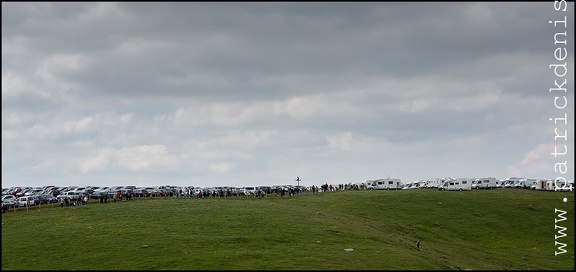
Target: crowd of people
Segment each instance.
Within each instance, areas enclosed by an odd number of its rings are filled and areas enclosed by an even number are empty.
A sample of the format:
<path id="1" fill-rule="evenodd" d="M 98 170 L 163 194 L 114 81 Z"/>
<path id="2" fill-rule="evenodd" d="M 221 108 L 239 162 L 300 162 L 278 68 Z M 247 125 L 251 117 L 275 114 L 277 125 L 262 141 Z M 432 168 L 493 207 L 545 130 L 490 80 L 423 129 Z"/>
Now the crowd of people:
<path id="1" fill-rule="evenodd" d="M 295 186 L 280 186 L 270 187 L 266 186 L 256 187 L 256 190 L 251 192 L 243 192 L 223 187 L 197 189 L 189 188 L 180 188 L 176 190 L 164 190 L 147 194 L 131 191 L 133 190 L 117 190 L 105 193 L 100 192 L 96 197 L 92 194 L 92 198 L 97 198 L 99 204 L 120 201 L 130 201 L 136 198 L 151 197 L 172 197 L 179 198 L 181 197 L 202 199 L 207 198 L 221 198 L 245 196 L 249 196 L 257 198 L 263 198 L 271 194 L 275 194 L 280 197 L 298 195 L 304 191 L 308 191 L 312 193 L 326 192 L 330 192 L 342 190 L 362 190 L 366 189 L 364 184 L 357 185 L 353 184 L 340 184 L 334 185 L 326 183 L 319 186 L 313 185 L 307 188 Z M 57 198 L 61 207 L 78 206 L 83 206 L 88 205 L 91 196 L 87 194 L 80 194 L 80 195 L 61 197 Z M 3 213 L 5 208 L 3 204 Z"/>
<path id="2" fill-rule="evenodd" d="M 78 195 L 78 196 L 74 198 L 68 197 L 63 197 L 59 198 L 60 205 L 61 207 L 76 206 L 83 206 L 88 205 L 89 197 L 90 196 L 84 195 Z"/>

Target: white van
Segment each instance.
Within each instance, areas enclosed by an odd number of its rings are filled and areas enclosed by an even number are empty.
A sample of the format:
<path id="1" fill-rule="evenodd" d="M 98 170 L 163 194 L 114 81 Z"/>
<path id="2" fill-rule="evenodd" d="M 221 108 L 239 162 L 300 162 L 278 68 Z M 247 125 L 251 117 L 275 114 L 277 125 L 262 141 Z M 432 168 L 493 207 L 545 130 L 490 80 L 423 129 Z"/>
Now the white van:
<path id="1" fill-rule="evenodd" d="M 551 186 L 553 191 L 561 191 L 559 192 L 567 191 L 571 191 L 572 189 L 571 184 L 567 184 L 569 183 L 564 179 L 557 179 L 553 181 L 552 182 L 552 186 Z"/>
<path id="2" fill-rule="evenodd" d="M 375 180 L 367 180 L 364 182 L 359 182 L 358 185 L 361 186 L 362 186 L 363 183 L 365 187 L 368 190 L 374 190 L 373 186 L 372 188 L 372 184 L 373 184 Z"/>
<path id="3" fill-rule="evenodd" d="M 412 182 L 406 182 L 408 183 L 404 183 L 401 189 L 410 189 L 412 185 Z"/>
<path id="4" fill-rule="evenodd" d="M 506 188 L 519 188 L 521 184 L 521 183 L 524 178 L 512 177 L 508 178 L 503 181 L 503 187 Z"/>
<path id="5" fill-rule="evenodd" d="M 258 191 L 258 187 L 254 186 L 244 186 L 246 187 L 242 187 L 242 191 L 246 196 L 255 195 Z"/>
<path id="6" fill-rule="evenodd" d="M 373 181 L 370 187 L 370 189 L 375 190 L 392 190 L 401 189 L 402 187 L 402 183 L 400 179 L 394 178 L 389 178 L 385 179 L 380 179 Z"/>
<path id="7" fill-rule="evenodd" d="M 417 180 L 419 181 L 412 182 L 412 183 L 409 189 L 419 189 L 421 187 L 422 181 L 423 180 Z"/>
<path id="8" fill-rule="evenodd" d="M 431 188 L 436 189 L 444 183 L 444 180 L 439 178 L 431 178 L 433 179 L 428 179 L 426 182 L 426 188 Z"/>
<path id="9" fill-rule="evenodd" d="M 534 179 L 528 178 L 530 179 L 524 179 L 522 180 L 519 188 L 527 189 L 531 189 L 532 187 L 537 181 L 538 180 Z"/>
<path id="10" fill-rule="evenodd" d="M 486 178 L 481 178 L 475 179 L 474 183 L 472 185 L 472 189 L 493 189 L 497 188 L 498 181 L 496 178 L 492 177 L 488 177 Z"/>
<path id="11" fill-rule="evenodd" d="M 23 207 L 28 206 L 32 206 L 36 204 L 33 196 L 22 196 L 17 199 L 18 206 Z"/>
<path id="12" fill-rule="evenodd" d="M 446 190 L 459 191 L 471 190 L 471 181 L 465 178 L 458 178 L 460 179 L 456 179 L 448 181 L 447 181 L 441 186 L 437 189 L 444 191 Z"/>

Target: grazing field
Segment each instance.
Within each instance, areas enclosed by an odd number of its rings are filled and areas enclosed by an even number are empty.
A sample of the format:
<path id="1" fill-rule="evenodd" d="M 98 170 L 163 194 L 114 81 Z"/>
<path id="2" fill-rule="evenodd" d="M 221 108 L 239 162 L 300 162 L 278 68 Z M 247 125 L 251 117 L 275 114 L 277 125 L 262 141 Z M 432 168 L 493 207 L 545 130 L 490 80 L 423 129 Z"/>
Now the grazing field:
<path id="1" fill-rule="evenodd" d="M 442 192 L 430 189 L 390 191 L 341 191 L 281 197 L 270 195 L 263 199 L 248 197 L 236 197 L 221 199 L 153 198 L 103 204 L 93 202 L 86 206 L 60 208 L 47 205 L 27 209 L 23 208 L 2 215 L 2 270 L 461 270 L 574 270 L 574 192 L 547 192 L 516 189 L 476 190 L 464 192 Z M 565 244 L 566 253 L 554 256 L 558 249 L 555 243 L 555 219 L 560 219 L 554 208 L 566 211 L 566 219 L 556 224 L 565 228 L 565 236 L 556 240 Z M 415 245 L 421 239 L 419 251 Z"/>

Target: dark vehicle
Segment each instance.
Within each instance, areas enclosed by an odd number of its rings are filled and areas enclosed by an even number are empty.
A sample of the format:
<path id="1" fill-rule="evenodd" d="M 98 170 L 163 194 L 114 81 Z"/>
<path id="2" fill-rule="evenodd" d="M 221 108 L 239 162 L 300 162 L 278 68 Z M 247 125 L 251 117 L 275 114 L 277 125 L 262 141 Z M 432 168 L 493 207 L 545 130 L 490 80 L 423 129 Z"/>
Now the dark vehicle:
<path id="1" fill-rule="evenodd" d="M 42 204 L 57 203 L 58 201 L 58 199 L 52 195 L 50 194 L 42 194 L 38 196 L 39 203 Z"/>
<path id="2" fill-rule="evenodd" d="M 53 188 L 46 190 L 44 194 L 49 194 L 55 197 L 56 197 L 62 193 L 58 188 Z"/>

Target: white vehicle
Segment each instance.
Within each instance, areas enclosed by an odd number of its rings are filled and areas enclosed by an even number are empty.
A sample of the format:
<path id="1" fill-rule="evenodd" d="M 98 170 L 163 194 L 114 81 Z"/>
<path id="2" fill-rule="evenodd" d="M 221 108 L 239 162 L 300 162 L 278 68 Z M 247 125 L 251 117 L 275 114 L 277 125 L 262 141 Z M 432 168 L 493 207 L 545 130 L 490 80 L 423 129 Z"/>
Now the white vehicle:
<path id="1" fill-rule="evenodd" d="M 422 180 L 421 182 L 420 180 L 418 181 L 412 182 L 412 183 L 409 189 L 416 189 L 420 188 Z"/>
<path id="2" fill-rule="evenodd" d="M 546 183 L 545 190 L 550 191 L 554 191 L 555 187 L 555 181 L 553 180 L 547 180 Z"/>
<path id="3" fill-rule="evenodd" d="M 574 185 L 574 180 L 572 179 L 573 180 L 566 181 L 566 186 L 565 184 L 562 188 L 562 191 L 567 192 L 572 192 Z"/>
<path id="4" fill-rule="evenodd" d="M 13 195 L 3 195 L 2 198 L 2 202 L 4 205 L 8 205 L 8 206 L 12 207 L 19 204 L 18 203 L 17 198 Z"/>
<path id="5" fill-rule="evenodd" d="M 80 195 L 73 191 L 66 191 L 68 192 L 63 192 L 63 193 L 57 196 L 57 198 L 58 200 L 68 198 L 72 200 L 78 199 L 80 196 Z"/>
<path id="6" fill-rule="evenodd" d="M 558 191 L 562 192 L 566 191 L 570 191 L 572 190 L 571 187 L 573 185 L 569 185 L 567 181 L 563 179 L 557 179 L 553 181 L 552 182 L 552 186 L 551 186 L 553 191 Z"/>
<path id="7" fill-rule="evenodd" d="M 574 184 L 574 180 L 569 180 L 568 182 L 567 180 L 565 187 L 564 185 L 565 189 L 565 190 L 570 191 L 574 190 L 573 189 Z"/>
<path id="8" fill-rule="evenodd" d="M 367 180 L 363 182 L 357 182 L 352 185 L 355 186 L 357 185 L 360 189 L 361 188 L 364 186 L 365 189 L 369 190 L 373 190 L 372 185 L 375 180 Z"/>
<path id="9" fill-rule="evenodd" d="M 535 184 L 537 180 L 535 179 L 522 179 L 518 187 L 515 188 L 531 189 L 532 185 L 534 185 Z"/>
<path id="10" fill-rule="evenodd" d="M 448 181 L 447 181 L 441 186 L 437 189 L 444 191 L 446 190 L 459 191 L 471 190 L 471 183 L 468 179 L 464 178 L 458 178 L 460 179 L 456 179 Z"/>
<path id="11" fill-rule="evenodd" d="M 364 189 L 369 190 L 371 189 L 371 186 L 374 181 L 375 180 L 367 180 L 363 182 L 355 182 L 351 184 L 353 187 L 354 189 L 357 186 L 360 190 Z"/>
<path id="12" fill-rule="evenodd" d="M 546 190 L 546 186 L 547 186 L 549 180 L 543 179 L 538 179 L 540 180 L 536 180 L 536 181 L 530 188 L 530 189 L 535 190 Z"/>
<path id="13" fill-rule="evenodd" d="M 499 182 L 496 178 L 492 177 L 489 177 L 485 178 L 479 178 L 474 180 L 474 182 L 471 187 L 473 189 L 493 189 L 497 188 L 498 182 Z"/>
<path id="14" fill-rule="evenodd" d="M 402 187 L 402 183 L 400 179 L 394 178 L 387 178 L 385 179 L 380 179 L 373 181 L 370 187 L 371 190 L 392 190 L 401 189 Z"/>
<path id="15" fill-rule="evenodd" d="M 256 195 L 257 191 L 258 191 L 258 187 L 254 186 L 245 186 L 247 187 L 242 187 L 242 189 L 241 189 L 244 194 L 244 195 L 248 196 L 252 195 Z"/>
<path id="16" fill-rule="evenodd" d="M 34 197 L 32 196 L 21 196 L 23 197 L 19 197 L 17 201 L 17 206 L 23 207 L 27 206 L 31 206 L 35 205 Z"/>
<path id="17" fill-rule="evenodd" d="M 420 185 L 419 186 L 420 189 L 424 189 L 428 188 L 429 181 L 427 180 L 420 180 L 418 181 Z"/>
<path id="18" fill-rule="evenodd" d="M 567 188 L 564 181 L 562 180 L 553 180 L 547 179 L 549 180 L 540 179 L 535 182 L 535 184 L 530 188 L 534 190 L 556 191 L 563 191 L 565 187 Z"/>
<path id="19" fill-rule="evenodd" d="M 408 183 L 404 183 L 401 189 L 410 189 L 412 185 L 412 182 L 406 182 Z"/>
<path id="20" fill-rule="evenodd" d="M 444 183 L 444 180 L 439 178 L 431 178 L 433 179 L 428 179 L 426 182 L 426 188 L 431 188 L 436 189 Z"/>
<path id="21" fill-rule="evenodd" d="M 502 184 L 504 188 L 517 188 L 515 187 L 520 186 L 521 183 L 524 178 L 510 177 L 505 180 L 504 179 Z"/>

